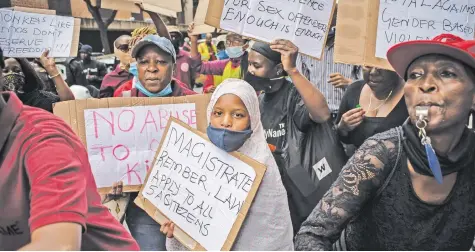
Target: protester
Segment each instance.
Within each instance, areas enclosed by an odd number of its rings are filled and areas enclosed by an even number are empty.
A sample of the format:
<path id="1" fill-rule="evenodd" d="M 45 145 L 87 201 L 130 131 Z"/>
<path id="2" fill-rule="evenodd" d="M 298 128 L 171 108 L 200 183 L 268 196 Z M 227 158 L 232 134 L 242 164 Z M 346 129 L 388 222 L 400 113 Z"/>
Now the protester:
<path id="1" fill-rule="evenodd" d="M 192 66 L 192 60 L 189 53 L 184 50 L 180 48 L 181 41 L 183 40 L 183 34 L 177 29 L 170 29 L 170 35 L 171 41 L 174 46 L 176 54 L 177 59 L 176 60 L 176 69 L 174 72 L 174 77 L 183 83 L 186 84 L 189 89 L 193 91 L 195 84 L 196 71 Z"/>
<path id="2" fill-rule="evenodd" d="M 328 35 L 326 45 L 324 49 L 322 58 L 320 61 L 301 54 L 296 62 L 299 67 L 299 69 L 303 74 L 308 68 L 309 76 L 306 76 L 324 95 L 328 103 L 334 121 L 337 117 L 339 108 L 346 88 L 353 82 L 361 78 L 360 74 L 361 70 L 360 66 L 356 66 L 345 64 L 335 63 L 334 61 L 335 39 L 336 29 L 335 29 L 337 17 L 337 7 L 335 10 L 330 31 Z"/>
<path id="3" fill-rule="evenodd" d="M 229 78 L 243 79 L 245 73 L 247 73 L 248 63 L 248 54 L 246 51 L 248 45 L 247 41 L 242 38 L 242 36 L 234 33 L 229 33 L 226 37 L 226 51 L 230 59 L 207 62 L 202 62 L 197 46 L 198 36 L 190 35 L 191 45 L 191 56 L 193 60 L 193 65 L 198 73 L 206 75 L 215 75 L 220 76 L 220 82 L 214 81 L 214 85 L 217 86 L 223 81 Z M 193 23 L 189 25 L 188 34 L 194 34 L 193 33 L 194 25 Z"/>
<path id="4" fill-rule="evenodd" d="M 355 82 L 347 89 L 340 105 L 339 113 L 336 121 L 338 125 L 338 131 L 341 141 L 346 144 L 350 144 L 356 147 L 361 146 L 366 139 L 378 133 L 384 132 L 392 128 L 402 125 L 409 116 L 404 98 L 404 80 L 399 77 L 396 72 L 375 68 L 377 67 L 363 67 L 363 80 Z"/>
<path id="5" fill-rule="evenodd" d="M 259 101 L 253 88 L 247 83 L 241 80 L 233 79 L 228 79 L 219 86 L 214 93 L 208 106 L 207 114 L 209 125 L 207 130 L 210 141 L 220 148 L 228 152 L 237 151 L 267 166 L 264 177 L 233 246 L 231 250 L 260 251 L 293 250 L 293 234 L 286 196 L 286 192 L 282 184 L 276 163 L 267 147 L 264 130 L 260 120 Z M 181 243 L 173 238 L 174 224 L 169 222 L 163 226 L 162 231 L 171 239 L 167 239 L 167 250 L 180 251 L 187 250 Z M 240 137 L 225 137 L 228 135 L 238 136 Z"/>
<path id="6" fill-rule="evenodd" d="M 139 250 L 138 245 L 126 231 L 101 204 L 84 145 L 66 123 L 55 116 L 36 108 L 23 105 L 14 92 L 3 92 L 0 96 L 0 115 L 2 126 L 0 133 L 0 142 L 2 151 L 0 155 L 0 185 L 2 196 L 0 200 L 0 250 L 48 250 L 52 251 L 67 250 Z M 3 78 L 0 78 L 0 89 L 6 85 Z M 0 59 L 0 66 L 4 66 L 2 57 Z"/>
<path id="7" fill-rule="evenodd" d="M 259 42 L 254 43 L 249 54 L 249 65 L 248 72 L 244 79 L 252 85 L 256 91 L 265 91 L 261 97 L 260 108 L 263 125 L 267 142 L 269 144 L 284 180 L 284 184 L 289 194 L 289 201 L 292 220 L 296 232 L 307 216 L 301 217 L 298 213 L 298 202 L 297 191 L 292 189 L 292 184 L 287 175 L 288 169 L 286 160 L 289 155 L 296 155 L 300 153 L 288 153 L 288 143 L 290 128 L 294 125 L 289 125 L 289 121 L 295 125 L 300 131 L 305 132 L 309 124 L 326 122 L 330 117 L 328 106 L 322 93 L 311 84 L 296 68 L 296 60 L 298 53 L 298 48 L 291 42 L 287 40 L 276 40 L 270 44 Z M 314 200 L 311 209 L 315 206 L 318 201 Z M 293 120 L 287 120 L 290 115 Z"/>
<path id="8" fill-rule="evenodd" d="M 331 250 L 333 242 L 336 250 L 470 250 L 475 233 L 475 166 L 475 133 L 467 129 L 465 124 L 470 110 L 475 108 L 475 55 L 471 49 L 475 47 L 475 40 L 466 41 L 456 36 L 444 34 L 429 41 L 411 41 L 396 45 L 388 51 L 388 60 L 399 75 L 406 80 L 404 93 L 410 119 L 402 126 L 368 138 L 345 167 L 338 179 L 303 225 L 296 238 L 296 250 Z"/>
<path id="9" fill-rule="evenodd" d="M 131 65 L 130 72 L 134 74 L 135 78 L 121 86 L 116 92 L 116 97 L 175 97 L 196 94 L 196 93 L 188 89 L 185 84 L 173 78 L 173 72 L 176 62 L 176 54 L 174 46 L 169 39 L 155 35 L 147 35 L 132 48 L 131 56 L 136 59 L 136 63 Z M 126 222 L 133 236 L 139 244 L 142 250 L 151 251 L 165 251 L 165 236 L 160 233 L 160 225 L 156 222 L 144 211 L 133 203 L 138 194 L 133 192 L 126 213 Z"/>
<path id="10" fill-rule="evenodd" d="M 92 59 L 91 57 L 93 50 L 90 45 L 83 45 L 79 51 L 79 54 L 82 61 L 83 72 L 86 76 L 86 78 L 88 85 L 92 85 L 98 89 L 100 89 L 102 81 L 104 77 L 107 73 L 107 68 L 105 64 L 98 61 Z"/>
<path id="11" fill-rule="evenodd" d="M 31 64 L 25 58 L 7 58 L 5 61 L 5 67 L 3 68 L 4 84 L 2 91 L 10 91 L 16 93 L 18 97 L 25 105 L 41 108 L 50 112 L 52 112 L 54 103 L 62 101 L 74 100 L 74 96 L 57 69 L 54 59 L 48 57 L 49 51 L 45 51 L 40 58 L 41 64 L 44 66 L 50 77 L 54 81 L 58 95 L 43 90 L 44 84 Z"/>
<path id="12" fill-rule="evenodd" d="M 114 70 L 106 75 L 102 81 L 100 90 L 101 92 L 101 97 L 112 97 L 115 89 L 133 78 L 133 75 L 128 72 L 132 59 L 129 52 L 129 44 L 132 36 L 127 35 L 123 35 L 114 40 L 114 53 L 116 57 L 119 61 L 119 63 Z"/>
<path id="13" fill-rule="evenodd" d="M 212 34 L 208 33 L 207 35 L 206 33 L 206 39 L 204 43 L 199 44 L 198 48 L 198 52 L 200 53 L 202 61 L 213 61 L 217 60 L 216 53 L 217 55 L 217 50 L 216 46 L 212 43 Z"/>
<path id="14" fill-rule="evenodd" d="M 88 84 L 85 73 L 83 71 L 83 63 L 79 54 L 79 52 L 77 56 L 77 57 L 72 58 L 68 58 L 66 62 L 65 61 L 66 71 L 66 83 L 69 85 L 76 85 L 87 86 Z M 78 53 L 83 45 L 79 42 L 78 49 Z"/>
<path id="15" fill-rule="evenodd" d="M 218 60 L 222 60 L 229 59 L 229 57 L 226 52 L 226 35 L 220 35 L 217 39 L 218 43 L 217 44 L 217 56 Z"/>

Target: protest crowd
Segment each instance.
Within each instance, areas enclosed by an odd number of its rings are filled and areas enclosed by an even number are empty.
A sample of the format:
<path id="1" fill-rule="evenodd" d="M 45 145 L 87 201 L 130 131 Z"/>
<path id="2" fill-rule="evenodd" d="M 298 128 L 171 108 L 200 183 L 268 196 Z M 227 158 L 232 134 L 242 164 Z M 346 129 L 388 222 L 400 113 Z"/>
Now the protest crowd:
<path id="1" fill-rule="evenodd" d="M 144 8 L 154 23 L 116 38 L 113 44 L 116 64 L 112 69 L 93 57 L 94 47 L 79 43 L 76 56 L 68 59 L 64 77 L 60 72 L 51 50 L 46 50 L 36 57 L 13 57 L 0 42 L 0 125 L 0 214 L 0 250 L 85 250 L 170 251 L 227 249 L 254 251 L 301 250 L 470 250 L 475 248 L 475 137 L 470 116 L 475 109 L 475 40 L 465 39 L 455 33 L 441 32 L 432 37 L 395 43 L 384 52 L 389 68 L 369 63 L 353 64 L 337 62 L 338 42 L 339 5 L 346 0 L 340 0 L 332 10 L 321 48 L 321 58 L 308 54 L 295 37 L 273 37 L 266 42 L 243 33 L 229 32 L 196 34 L 196 23 L 189 23 L 187 33 L 167 26 L 158 14 Z M 105 162 L 107 155 L 121 161 L 132 157 L 145 162 L 132 167 L 128 164 L 124 175 L 117 176 L 120 162 Z M 166 118 L 158 111 L 159 120 L 146 106 L 170 106 Z M 91 142 L 104 133 L 104 127 L 111 130 L 100 147 Z M 192 207 L 191 201 L 209 197 L 215 200 Z M 197 101 L 193 110 L 170 111 Z M 148 150 L 126 145 L 146 141 Z M 212 154 L 196 154 L 200 144 Z M 59 112 L 61 104 L 67 105 L 67 112 Z"/>

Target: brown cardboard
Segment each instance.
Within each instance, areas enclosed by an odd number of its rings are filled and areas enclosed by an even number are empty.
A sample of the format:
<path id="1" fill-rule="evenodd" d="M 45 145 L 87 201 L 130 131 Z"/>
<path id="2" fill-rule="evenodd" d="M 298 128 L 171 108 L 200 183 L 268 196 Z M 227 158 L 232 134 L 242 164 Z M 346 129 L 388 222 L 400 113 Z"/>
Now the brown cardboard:
<path id="1" fill-rule="evenodd" d="M 205 24 L 215 27 L 220 29 L 220 21 L 222 14 L 223 9 L 225 5 L 225 0 L 208 0 L 209 2 L 207 13 L 205 20 Z M 332 20 L 332 18 L 330 18 L 329 22 L 327 25 L 327 30 L 325 35 L 325 39 L 323 45 L 325 45 Z M 306 55 L 308 56 L 315 59 L 320 60 L 323 56 L 324 50 L 322 50 L 322 54 L 318 57 L 317 57 L 310 55 Z M 333 0 L 333 7 L 331 13 L 331 17 L 332 17 L 335 10 L 336 4 L 336 0 Z"/>
<path id="2" fill-rule="evenodd" d="M 139 7 L 133 2 L 128 1 L 124 0 L 102 0 L 101 3 L 101 8 L 115 10 L 125 10 L 129 11 L 133 13 L 141 13 L 141 11 Z"/>
<path id="3" fill-rule="evenodd" d="M 216 29 L 215 27 L 211 26 L 205 24 L 205 21 L 207 14 L 209 4 L 209 0 L 200 0 L 195 14 L 194 24 L 195 24 L 193 35 L 196 35 L 206 33 L 211 33 L 215 31 Z"/>
<path id="4" fill-rule="evenodd" d="M 207 124 L 207 119 L 206 112 L 208 104 L 210 100 L 211 95 L 193 95 L 191 96 L 156 98 L 116 98 L 96 99 L 76 100 L 58 103 L 54 104 L 53 113 L 65 121 L 79 137 L 84 145 L 87 146 L 86 138 L 85 125 L 84 110 L 88 109 L 107 108 L 143 106 L 165 104 L 196 103 L 196 110 L 197 128 L 199 131 L 206 132 Z M 140 190 L 140 186 L 124 186 L 124 192 L 131 192 Z M 111 187 L 99 188 L 99 193 L 108 193 Z"/>
<path id="5" fill-rule="evenodd" d="M 256 178 L 238 216 L 222 249 L 222 251 L 230 251 L 248 212 L 256 195 L 267 168 L 266 166 L 244 155 L 237 152 L 235 152 L 230 154 L 254 168 L 256 174 Z M 170 220 L 164 215 L 148 200 L 142 196 L 142 192 L 143 188 L 142 187 L 135 201 L 136 205 L 143 209 L 156 221 L 161 225 Z M 185 232 L 177 226 L 174 227 L 174 237 L 189 249 L 195 251 L 204 251 L 205 249 Z M 157 157 L 163 145 L 163 142 L 170 126 L 171 122 L 174 122 L 179 124 L 208 141 L 206 134 L 200 132 L 190 127 L 184 123 L 172 117 L 169 121 L 166 130 L 163 135 L 153 163 L 155 163 Z M 152 168 L 147 175 L 145 181 L 148 181 Z"/>
<path id="6" fill-rule="evenodd" d="M 338 6 L 337 29 L 335 40 L 334 62 L 356 65 L 365 65 L 385 69 L 394 70 L 386 59 L 377 58 L 375 55 L 377 31 L 380 0 L 340 0 Z"/>
<path id="7" fill-rule="evenodd" d="M 21 7 L 17 6 L 10 8 L 5 8 L 10 10 L 24 12 L 31 13 L 35 13 L 49 15 L 56 15 L 56 10 L 42 9 L 26 7 Z"/>
<path id="8" fill-rule="evenodd" d="M 164 9 L 171 10 L 175 12 L 182 12 L 183 10 L 181 0 L 136 0 L 136 2 L 140 2 L 146 10 L 154 11 L 154 8 L 158 7 L 159 8 Z"/>
<path id="9" fill-rule="evenodd" d="M 45 9 L 49 9 L 49 7 L 48 0 L 11 0 L 11 5 L 9 6 L 18 7 L 25 7 L 32 8 Z"/>

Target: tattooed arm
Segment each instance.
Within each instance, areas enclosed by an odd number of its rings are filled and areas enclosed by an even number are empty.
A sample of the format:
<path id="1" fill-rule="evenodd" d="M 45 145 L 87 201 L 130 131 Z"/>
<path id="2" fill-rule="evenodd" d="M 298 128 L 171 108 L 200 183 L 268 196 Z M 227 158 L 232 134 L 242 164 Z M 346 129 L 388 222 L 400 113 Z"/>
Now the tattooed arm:
<path id="1" fill-rule="evenodd" d="M 371 200 L 375 195 L 377 191 L 384 182 L 394 164 L 388 164 L 389 160 L 396 160 L 397 152 L 395 141 L 388 140 L 379 140 L 373 137 L 366 141 L 349 161 L 342 170 L 338 178 L 321 200 L 308 218 L 303 224 L 295 239 L 295 249 L 300 251 L 315 250 L 332 250 L 333 243 L 337 241 L 341 233 L 346 227 L 351 218 L 358 214 L 365 204 Z"/>

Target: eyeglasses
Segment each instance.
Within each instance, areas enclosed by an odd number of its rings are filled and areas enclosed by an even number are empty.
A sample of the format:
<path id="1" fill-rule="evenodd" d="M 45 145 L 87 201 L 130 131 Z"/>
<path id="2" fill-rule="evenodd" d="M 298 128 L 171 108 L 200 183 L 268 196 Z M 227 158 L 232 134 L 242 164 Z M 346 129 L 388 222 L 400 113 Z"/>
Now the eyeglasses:
<path id="1" fill-rule="evenodd" d="M 120 45 L 116 48 L 123 52 L 125 52 L 125 53 L 129 51 L 129 45 L 127 44 L 124 44 Z"/>

